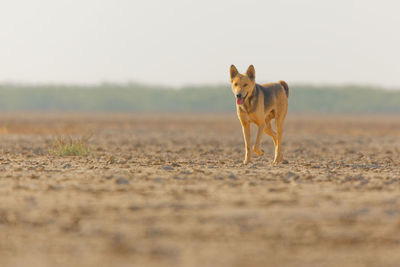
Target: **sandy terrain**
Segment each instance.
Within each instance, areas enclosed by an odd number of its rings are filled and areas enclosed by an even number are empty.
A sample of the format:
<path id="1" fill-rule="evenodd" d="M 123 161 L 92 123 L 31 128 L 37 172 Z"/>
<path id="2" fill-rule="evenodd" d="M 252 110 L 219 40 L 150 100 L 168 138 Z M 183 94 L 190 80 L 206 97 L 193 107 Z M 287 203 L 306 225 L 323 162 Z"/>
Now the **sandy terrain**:
<path id="1" fill-rule="evenodd" d="M 271 138 L 264 136 L 262 146 L 266 153 L 261 159 L 254 154 L 252 164 L 243 167 L 244 150 L 240 124 L 233 112 L 226 115 L 188 115 L 68 114 L 0 114 L 0 266 L 182 266 L 186 267 L 201 266 L 400 266 L 400 118 L 393 116 L 386 117 L 308 116 L 289 114 L 286 122 L 283 151 L 288 163 L 272 167 L 273 149 Z M 56 136 L 69 135 L 74 137 L 91 136 L 89 143 L 92 153 L 87 157 L 69 157 L 49 156 L 48 151 Z"/>

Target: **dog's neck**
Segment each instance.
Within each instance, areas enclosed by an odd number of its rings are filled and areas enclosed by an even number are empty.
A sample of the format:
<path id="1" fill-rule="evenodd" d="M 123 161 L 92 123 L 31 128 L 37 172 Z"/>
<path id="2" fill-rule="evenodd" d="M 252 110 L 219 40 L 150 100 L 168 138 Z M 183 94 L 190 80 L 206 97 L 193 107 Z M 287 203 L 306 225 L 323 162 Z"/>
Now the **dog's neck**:
<path id="1" fill-rule="evenodd" d="M 258 85 L 255 83 L 253 90 L 249 93 L 244 102 L 242 106 L 240 106 L 240 110 L 244 111 L 248 113 L 254 112 L 256 109 L 257 101 L 257 97 L 259 93 Z"/>
<path id="2" fill-rule="evenodd" d="M 254 85 L 253 89 L 249 92 L 248 97 L 249 100 L 253 95 L 253 94 L 257 94 L 256 89 L 257 91 L 257 85 L 255 82 Z"/>

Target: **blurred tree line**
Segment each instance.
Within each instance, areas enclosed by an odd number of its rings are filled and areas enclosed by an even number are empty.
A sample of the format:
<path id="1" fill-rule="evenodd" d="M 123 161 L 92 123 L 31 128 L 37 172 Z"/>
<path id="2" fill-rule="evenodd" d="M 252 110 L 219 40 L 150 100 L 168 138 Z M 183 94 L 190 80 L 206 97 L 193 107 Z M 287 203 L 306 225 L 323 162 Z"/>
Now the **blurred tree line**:
<path id="1" fill-rule="evenodd" d="M 116 111 L 122 111 L 127 112 L 131 111 L 154 112 L 166 111 L 175 112 L 183 111 L 192 112 L 228 112 L 236 110 L 234 97 L 229 86 L 224 85 L 208 86 L 187 86 L 179 89 L 156 86 L 150 86 L 138 84 L 119 84 L 105 83 L 93 86 L 71 85 L 40 85 L 6 84 L 0 85 L 0 111 Z M 312 112 L 335 113 L 400 113 L 400 90 L 386 90 L 378 88 L 355 86 L 324 86 L 290 85 L 289 111 L 308 113 Z"/>

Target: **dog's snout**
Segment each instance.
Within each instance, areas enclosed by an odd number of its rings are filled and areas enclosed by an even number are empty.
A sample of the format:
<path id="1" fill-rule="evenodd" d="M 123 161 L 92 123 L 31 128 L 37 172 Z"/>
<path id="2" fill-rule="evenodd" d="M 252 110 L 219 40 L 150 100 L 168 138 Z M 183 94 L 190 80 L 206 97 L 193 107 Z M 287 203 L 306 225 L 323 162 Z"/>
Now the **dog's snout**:
<path id="1" fill-rule="evenodd" d="M 236 95 L 237 98 L 241 98 L 242 96 L 242 94 L 240 93 Z"/>

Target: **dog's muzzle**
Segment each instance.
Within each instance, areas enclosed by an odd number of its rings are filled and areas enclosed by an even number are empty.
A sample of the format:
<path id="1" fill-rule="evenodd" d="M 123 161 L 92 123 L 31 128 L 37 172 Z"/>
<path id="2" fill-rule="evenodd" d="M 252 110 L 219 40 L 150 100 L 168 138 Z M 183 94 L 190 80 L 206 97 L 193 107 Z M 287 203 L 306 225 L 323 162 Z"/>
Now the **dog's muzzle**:
<path id="1" fill-rule="evenodd" d="M 236 101 L 238 105 L 242 105 L 244 102 L 248 94 L 248 93 L 244 96 L 243 97 L 241 93 L 240 93 L 236 95 L 236 100 L 238 101 Z"/>

